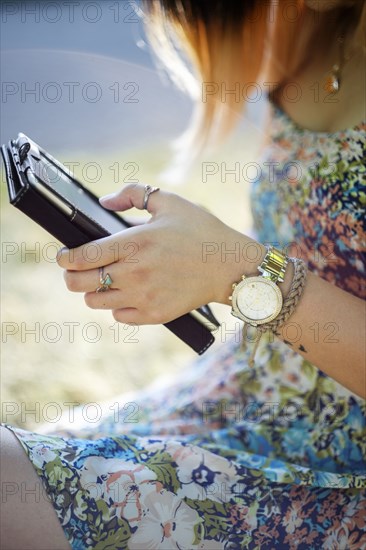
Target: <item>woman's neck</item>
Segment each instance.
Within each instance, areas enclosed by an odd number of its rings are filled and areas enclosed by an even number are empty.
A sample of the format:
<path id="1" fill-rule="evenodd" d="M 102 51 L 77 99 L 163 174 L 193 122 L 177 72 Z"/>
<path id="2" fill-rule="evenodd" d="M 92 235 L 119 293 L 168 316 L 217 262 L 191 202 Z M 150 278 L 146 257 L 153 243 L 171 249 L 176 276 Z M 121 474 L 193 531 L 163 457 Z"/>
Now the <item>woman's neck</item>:
<path id="1" fill-rule="evenodd" d="M 365 106 L 366 89 L 365 66 L 365 52 L 361 45 L 353 45 L 353 33 L 355 26 L 355 21 L 351 21 L 347 29 L 341 26 L 336 30 L 326 29 L 327 18 L 322 14 L 316 34 L 320 39 L 316 42 L 312 39 L 311 44 L 314 49 L 308 56 L 296 74 L 286 80 L 272 95 L 271 99 L 283 109 L 299 126 L 318 132 L 333 132 L 352 127 L 366 119 Z M 339 83 L 339 90 L 332 94 L 324 88 L 327 78 L 335 64 L 340 64 Z M 338 39 L 342 33 L 345 37 L 343 48 L 340 49 Z M 343 50 L 344 59 L 340 59 Z M 320 33 L 323 25 L 324 32 Z"/>

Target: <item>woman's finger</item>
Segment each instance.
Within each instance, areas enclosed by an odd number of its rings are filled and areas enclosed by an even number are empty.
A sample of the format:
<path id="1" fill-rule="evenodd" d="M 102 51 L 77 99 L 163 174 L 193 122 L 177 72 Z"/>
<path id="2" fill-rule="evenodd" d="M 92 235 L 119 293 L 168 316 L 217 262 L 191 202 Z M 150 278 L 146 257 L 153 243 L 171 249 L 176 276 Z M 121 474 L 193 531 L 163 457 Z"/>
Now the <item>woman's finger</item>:
<path id="1" fill-rule="evenodd" d="M 140 235 L 145 223 L 137 227 L 127 229 L 122 232 L 105 237 L 96 241 L 92 241 L 81 246 L 73 249 L 64 248 L 60 250 L 57 259 L 58 265 L 64 269 L 78 271 L 84 271 L 96 269 L 119 261 L 124 261 L 127 263 L 135 263 L 139 262 L 138 255 L 141 239 Z"/>
<path id="2" fill-rule="evenodd" d="M 100 202 L 105 208 L 117 211 L 124 211 L 134 207 L 141 210 L 144 209 L 144 202 L 146 190 L 146 186 L 139 184 L 128 184 L 118 192 L 100 198 Z M 146 209 L 149 213 L 154 214 L 159 210 L 165 206 L 166 199 L 168 194 L 165 192 L 151 186 L 148 196 L 147 205 Z M 154 188 L 156 191 L 151 192 Z"/>
<path id="3" fill-rule="evenodd" d="M 72 249 L 64 248 L 60 250 L 57 259 L 59 265 L 65 269 L 80 271 L 90 270 L 96 268 L 124 259 L 135 262 L 137 261 L 136 254 L 139 248 L 139 237 L 142 231 L 146 233 L 145 222 L 140 225 L 127 229 L 122 232 L 117 233 Z M 143 209 L 145 193 L 145 187 L 141 184 L 129 184 L 116 194 L 107 196 L 100 199 L 102 205 L 109 209 L 122 211 L 134 207 L 139 209 Z M 167 208 L 168 198 L 170 194 L 159 190 L 148 195 L 147 209 L 152 214 L 162 211 Z"/>
<path id="4" fill-rule="evenodd" d="M 109 287 L 111 290 L 118 289 L 116 278 L 116 267 L 112 264 L 105 266 L 102 271 L 101 268 L 82 271 L 65 270 L 64 277 L 68 290 L 75 292 L 92 292 L 97 290 L 102 284 L 102 279 L 109 275 L 113 283 Z"/>
<path id="5" fill-rule="evenodd" d="M 126 324 L 133 325 L 137 325 L 157 324 L 157 323 L 149 319 L 146 313 L 140 310 L 135 308 L 131 308 L 127 307 L 128 308 L 120 308 L 112 310 L 112 314 L 115 320 L 121 323 Z"/>
<path id="6" fill-rule="evenodd" d="M 104 292 L 88 292 L 84 295 L 84 299 L 87 306 L 92 309 L 97 309 L 112 310 L 118 307 L 132 307 L 131 301 L 131 297 L 127 293 L 122 290 L 115 290 L 111 289 Z"/>

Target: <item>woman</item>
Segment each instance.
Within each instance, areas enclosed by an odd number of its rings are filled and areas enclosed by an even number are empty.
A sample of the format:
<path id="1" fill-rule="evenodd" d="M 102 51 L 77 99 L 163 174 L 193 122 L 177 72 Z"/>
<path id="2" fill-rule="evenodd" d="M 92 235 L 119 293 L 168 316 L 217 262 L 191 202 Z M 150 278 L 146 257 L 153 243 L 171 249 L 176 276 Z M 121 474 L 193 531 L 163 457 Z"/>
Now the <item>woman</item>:
<path id="1" fill-rule="evenodd" d="M 254 0 L 154 0 L 146 3 L 148 28 L 154 45 L 167 61 L 176 59 L 168 38 L 173 27 L 204 83 L 224 84 L 230 90 L 237 81 L 270 87 L 271 114 L 260 179 L 252 187 L 252 206 L 257 240 L 236 232 L 208 212 L 171 193 L 160 190 L 149 195 L 142 185 L 127 185 L 121 192 L 103 199 L 104 207 L 121 211 L 146 206 L 151 215 L 150 222 L 99 242 L 103 254 L 97 266 L 86 262 L 81 248 L 59 254 L 69 290 L 83 292 L 89 308 L 110 309 L 117 322 L 143 324 L 164 323 L 207 302 L 231 303 L 230 294 L 244 313 L 261 297 L 249 292 L 249 300 L 233 285 L 245 277 L 256 276 L 277 253 L 280 266 L 272 285 L 280 289 L 280 310 L 258 328 L 272 328 L 258 341 L 254 364 L 251 344 L 243 352 L 235 340 L 201 356 L 173 387 L 140 393 L 143 407 L 137 424 L 125 424 L 113 415 L 94 426 L 42 435 L 2 426 L 2 467 L 3 471 L 2 548 L 130 548 L 203 549 L 276 548 L 333 549 L 366 548 L 365 516 L 366 502 L 365 452 L 364 287 L 364 169 L 364 50 L 362 43 L 366 14 L 364 2 L 342 0 L 268 3 Z M 232 98 L 226 103 L 207 93 L 191 135 L 190 148 L 198 148 L 231 129 L 241 105 Z M 225 243 L 227 251 L 239 243 L 242 252 L 254 247 L 256 256 L 243 253 L 240 263 L 230 254 L 225 262 L 215 253 L 202 260 L 202 242 Z M 132 240 L 138 244 L 139 263 L 129 264 L 114 253 Z M 293 160 L 302 173 L 284 178 L 282 167 Z M 294 101 L 288 83 L 301 92 Z M 277 252 L 263 245 L 276 241 Z M 287 306 L 289 322 L 280 317 Z M 290 325 L 298 331 L 290 337 Z M 269 293 L 261 306 L 267 308 Z"/>

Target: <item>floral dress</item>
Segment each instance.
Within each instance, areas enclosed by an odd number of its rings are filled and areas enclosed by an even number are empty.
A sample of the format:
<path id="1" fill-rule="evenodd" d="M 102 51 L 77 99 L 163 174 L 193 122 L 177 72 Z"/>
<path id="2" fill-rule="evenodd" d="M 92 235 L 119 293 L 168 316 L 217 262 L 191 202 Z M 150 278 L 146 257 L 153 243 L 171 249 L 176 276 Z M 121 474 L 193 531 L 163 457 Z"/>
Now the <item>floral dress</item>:
<path id="1" fill-rule="evenodd" d="M 113 406 L 97 424 L 82 422 L 57 426 L 52 433 L 35 433 L 8 426 L 20 440 L 51 499 L 65 535 L 73 549 L 174 549 L 227 550 L 254 549 L 335 550 L 366 549 L 366 408 L 363 400 L 320 371 L 299 354 L 296 342 L 285 343 L 267 335 L 260 341 L 254 368 L 249 368 L 247 362 L 251 349 L 242 352 L 237 337 L 208 351 L 165 388 L 154 386 L 118 399 L 119 406 Z M 271 142 L 264 150 L 259 178 L 252 186 L 252 206 L 258 240 L 292 250 L 306 261 L 313 272 L 359 297 L 365 297 L 365 154 L 365 124 L 330 134 L 302 130 L 279 108 L 272 105 Z M 321 338 L 337 340 L 337 326 L 319 327 Z"/>

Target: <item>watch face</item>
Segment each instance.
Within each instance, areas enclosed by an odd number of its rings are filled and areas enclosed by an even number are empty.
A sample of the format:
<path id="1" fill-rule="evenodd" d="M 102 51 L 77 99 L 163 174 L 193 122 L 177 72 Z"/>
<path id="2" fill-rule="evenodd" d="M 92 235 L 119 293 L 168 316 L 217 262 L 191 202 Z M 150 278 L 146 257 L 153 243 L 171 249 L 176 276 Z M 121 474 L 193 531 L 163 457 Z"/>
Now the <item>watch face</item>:
<path id="1" fill-rule="evenodd" d="M 273 282 L 261 276 L 257 277 L 249 277 L 245 279 L 237 285 L 233 293 L 233 309 L 240 313 L 240 317 L 246 321 L 253 324 L 262 324 L 272 320 L 280 313 L 282 306 L 282 295 L 278 286 Z"/>

